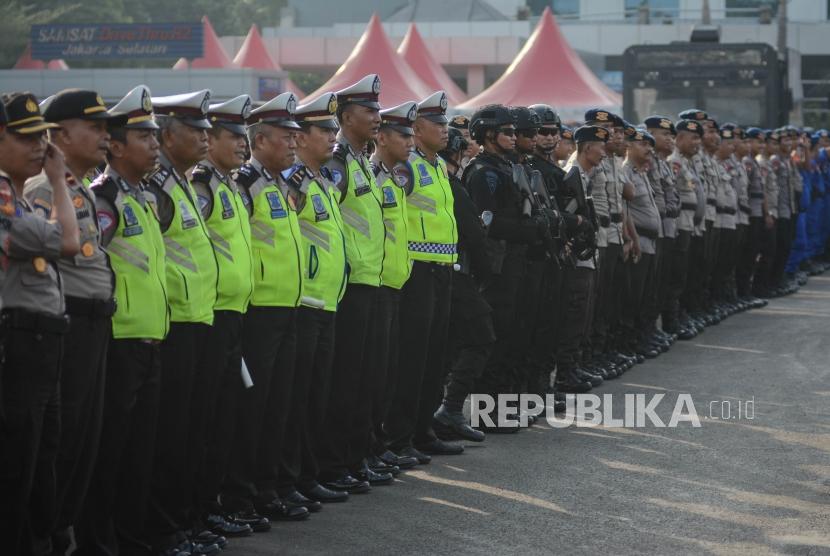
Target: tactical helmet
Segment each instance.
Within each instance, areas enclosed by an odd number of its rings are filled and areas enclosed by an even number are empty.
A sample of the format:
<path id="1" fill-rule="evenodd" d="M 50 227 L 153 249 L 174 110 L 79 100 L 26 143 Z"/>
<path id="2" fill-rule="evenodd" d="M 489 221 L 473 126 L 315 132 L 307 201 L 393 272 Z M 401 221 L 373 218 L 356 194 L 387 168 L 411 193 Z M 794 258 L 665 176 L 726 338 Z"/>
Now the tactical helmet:
<path id="1" fill-rule="evenodd" d="M 541 125 L 541 119 L 537 113 L 527 107 L 517 106 L 519 107 L 510 107 L 510 113 L 513 117 L 515 124 L 517 130 L 521 130 L 538 129 Z"/>
<path id="2" fill-rule="evenodd" d="M 492 104 L 481 107 L 473 114 L 470 121 L 470 132 L 472 137 L 479 143 L 483 143 L 484 132 L 489 129 L 495 129 L 505 125 L 514 124 L 514 120 L 509 110 L 506 106 L 498 104 Z"/>
<path id="3" fill-rule="evenodd" d="M 561 127 L 561 120 L 559 116 L 551 106 L 544 104 L 536 104 L 529 106 L 529 109 L 535 112 L 539 117 L 541 122 L 540 126 L 552 126 Z"/>
<path id="4" fill-rule="evenodd" d="M 469 147 L 469 142 L 464 137 L 460 130 L 456 128 L 450 127 L 448 130 L 448 140 L 447 145 L 439 154 L 445 159 L 449 158 L 460 152 L 464 151 Z"/>

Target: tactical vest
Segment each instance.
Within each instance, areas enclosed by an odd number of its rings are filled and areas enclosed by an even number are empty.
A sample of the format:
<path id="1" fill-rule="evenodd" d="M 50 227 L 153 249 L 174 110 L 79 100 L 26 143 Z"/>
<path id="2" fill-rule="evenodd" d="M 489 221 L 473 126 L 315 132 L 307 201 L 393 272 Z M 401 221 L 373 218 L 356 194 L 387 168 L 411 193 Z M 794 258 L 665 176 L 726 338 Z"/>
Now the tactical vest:
<path id="1" fill-rule="evenodd" d="M 374 175 L 368 167 L 368 163 L 359 161 L 353 154 L 348 146 L 341 144 L 335 146 L 334 157 L 345 166 L 347 188 L 341 195 L 340 210 L 345 228 L 347 261 L 349 266 L 349 282 L 374 286 L 380 286 L 384 255 L 384 228 L 380 194 Z"/>
<path id="2" fill-rule="evenodd" d="M 322 310 L 335 311 L 346 289 L 347 282 L 346 259 L 346 250 L 342 219 L 337 201 L 338 191 L 322 178 L 317 178 L 303 166 L 293 168 L 284 176 L 289 186 L 305 196 L 305 202 L 297 214 L 302 242 L 303 257 L 305 261 L 304 270 L 303 290 L 305 297 L 324 302 Z"/>
<path id="3" fill-rule="evenodd" d="M 262 175 L 252 164 L 245 164 L 236 173 L 235 180 L 238 186 L 244 188 L 251 201 L 250 218 L 252 257 L 254 273 L 254 292 L 250 303 L 256 306 L 275 307 L 298 307 L 303 294 L 304 283 L 303 276 L 304 272 L 300 229 L 293 199 L 290 204 L 273 177 L 263 168 Z"/>
<path id="4" fill-rule="evenodd" d="M 380 187 L 382 199 L 383 221 L 385 229 L 384 257 L 382 275 L 382 284 L 395 289 L 401 289 L 409 277 L 412 265 L 407 237 L 407 214 L 408 210 L 405 190 L 394 180 L 393 174 L 387 172 L 385 168 L 378 166 L 376 170 L 376 177 L 382 180 Z"/>
<path id="5" fill-rule="evenodd" d="M 179 180 L 175 172 L 161 167 L 149 178 L 169 196 L 172 205 L 173 217 L 168 229 L 163 233 L 166 251 L 167 285 L 168 298 L 171 309 L 171 321 L 212 324 L 215 304 L 217 297 L 217 286 L 218 272 L 217 263 L 205 224 L 194 202 L 195 193 L 187 180 Z"/>
<path id="6" fill-rule="evenodd" d="M 130 186 L 124 182 L 108 176 L 101 182 L 96 182 L 93 187 L 97 195 L 102 188 L 117 188 L 114 204 L 118 224 L 111 241 L 106 247 L 115 276 L 115 295 L 117 310 L 112 318 L 113 339 L 144 339 L 163 340 L 167 334 L 171 317 L 166 290 L 166 269 L 164 241 L 157 217 L 149 202 L 141 203 L 132 195 Z"/>
<path id="7" fill-rule="evenodd" d="M 212 168 L 204 166 L 197 166 L 193 173 L 193 181 L 200 181 L 209 187 L 213 197 L 212 211 L 205 221 L 217 261 L 218 271 L 217 298 L 214 310 L 226 310 L 244 313 L 253 295 L 253 269 L 251 251 L 251 235 L 249 219 L 239 193 L 233 190 L 217 176 Z"/>
<path id="8" fill-rule="evenodd" d="M 413 171 L 414 181 L 411 192 L 407 197 L 407 230 L 410 255 L 413 260 L 446 263 L 455 263 L 457 259 L 457 250 L 458 232 L 453 210 L 453 196 L 445 163 L 439 156 L 436 166 L 429 161 L 417 150 L 410 155 L 409 163 Z"/>

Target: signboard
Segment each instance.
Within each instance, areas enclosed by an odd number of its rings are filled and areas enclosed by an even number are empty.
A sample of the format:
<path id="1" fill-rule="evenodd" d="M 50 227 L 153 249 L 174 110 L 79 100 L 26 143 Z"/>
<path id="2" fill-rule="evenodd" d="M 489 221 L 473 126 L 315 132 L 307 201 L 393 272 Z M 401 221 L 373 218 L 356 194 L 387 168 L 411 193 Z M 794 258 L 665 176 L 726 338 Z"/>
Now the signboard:
<path id="1" fill-rule="evenodd" d="M 32 58 L 40 60 L 67 59 L 79 58 L 96 59 L 129 57 L 138 58 L 177 58 L 182 57 L 190 59 L 201 57 L 203 53 L 203 28 L 201 23 L 153 23 L 151 24 L 60 24 L 32 25 L 31 30 L 31 40 Z"/>

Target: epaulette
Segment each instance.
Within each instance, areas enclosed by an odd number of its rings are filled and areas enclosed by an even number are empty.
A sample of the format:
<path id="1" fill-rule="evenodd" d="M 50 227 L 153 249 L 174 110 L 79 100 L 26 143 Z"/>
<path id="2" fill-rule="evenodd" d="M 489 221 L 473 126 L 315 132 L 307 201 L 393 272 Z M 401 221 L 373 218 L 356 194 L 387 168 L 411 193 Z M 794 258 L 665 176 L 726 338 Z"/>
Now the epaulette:
<path id="1" fill-rule="evenodd" d="M 332 173 L 328 167 L 324 166 L 320 168 L 320 174 L 327 180 L 331 182 L 335 181 L 334 180 L 334 177 Z"/>
<path id="2" fill-rule="evenodd" d="M 113 177 L 105 174 L 102 174 L 96 178 L 90 186 L 96 196 L 102 197 L 114 205 L 116 201 L 119 191 L 119 185 Z"/>
<path id="3" fill-rule="evenodd" d="M 382 169 L 381 165 L 373 161 L 370 161 L 370 168 L 376 179 L 379 175 L 382 170 Z"/>
<path id="4" fill-rule="evenodd" d="M 198 163 L 195 168 L 193 169 L 191 179 L 192 181 L 196 181 L 204 184 L 209 185 L 211 181 L 215 171 L 211 168 Z"/>
<path id="5" fill-rule="evenodd" d="M 232 176 L 233 180 L 238 184 L 248 188 L 262 176 L 257 169 L 250 163 L 245 163 L 234 172 Z"/>
<path id="6" fill-rule="evenodd" d="M 314 179 L 314 176 L 310 170 L 303 165 L 296 165 L 281 174 L 287 184 L 296 190 L 305 193 L 308 187 L 308 183 Z"/>
<path id="7" fill-rule="evenodd" d="M 147 182 L 155 185 L 162 189 L 165 183 L 171 175 L 170 171 L 165 168 L 161 166 L 147 176 L 146 180 Z"/>
<path id="8" fill-rule="evenodd" d="M 347 163 L 347 160 L 350 150 L 348 146 L 342 143 L 337 142 L 335 145 L 332 155 L 335 159 L 343 163 L 344 167 Z"/>

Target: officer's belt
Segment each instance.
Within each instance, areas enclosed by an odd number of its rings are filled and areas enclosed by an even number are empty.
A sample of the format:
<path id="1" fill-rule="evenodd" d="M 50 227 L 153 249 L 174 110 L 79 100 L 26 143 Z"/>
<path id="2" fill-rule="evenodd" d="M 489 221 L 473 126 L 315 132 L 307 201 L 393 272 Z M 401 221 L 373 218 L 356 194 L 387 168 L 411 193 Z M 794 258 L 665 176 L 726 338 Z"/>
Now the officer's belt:
<path id="1" fill-rule="evenodd" d="M 686 202 L 688 203 L 681 203 L 681 210 L 687 210 L 696 211 L 697 209 L 697 204 L 695 203 L 690 203 Z"/>
<path id="2" fill-rule="evenodd" d="M 749 197 L 753 199 L 762 199 L 764 198 L 764 194 L 761 192 L 750 192 Z"/>
<path id="3" fill-rule="evenodd" d="M 635 227 L 637 234 L 651 240 L 655 240 L 658 239 L 659 235 L 657 231 L 647 229 L 635 225 Z"/>
<path id="4" fill-rule="evenodd" d="M 722 214 L 735 215 L 736 213 L 736 209 L 732 207 L 717 207 L 716 212 L 718 214 Z"/>
<path id="5" fill-rule="evenodd" d="M 2 312 L 2 325 L 6 328 L 30 331 L 38 333 L 43 333 L 64 334 L 68 331 L 70 319 L 68 315 L 55 316 L 29 311 L 22 309 L 7 309 Z"/>
<path id="6" fill-rule="evenodd" d="M 599 216 L 598 217 L 598 221 L 601 227 L 605 228 L 609 227 L 611 222 L 609 217 L 607 216 L 601 215 Z"/>
<path id="7" fill-rule="evenodd" d="M 716 207 L 717 205 L 717 200 L 715 199 L 707 199 L 706 202 L 707 205 Z"/>
<path id="8" fill-rule="evenodd" d="M 738 208 L 740 208 L 740 211 L 746 214 L 751 214 L 751 207 L 750 207 L 742 205 Z"/>
<path id="9" fill-rule="evenodd" d="M 619 213 L 611 213 L 610 218 L 611 222 L 616 224 L 621 223 L 622 223 L 622 215 Z"/>
<path id="10" fill-rule="evenodd" d="M 65 300 L 66 308 L 66 314 L 74 316 L 83 316 L 103 318 L 107 318 L 113 316 L 116 310 L 116 301 L 113 299 L 95 299 L 66 296 Z"/>

